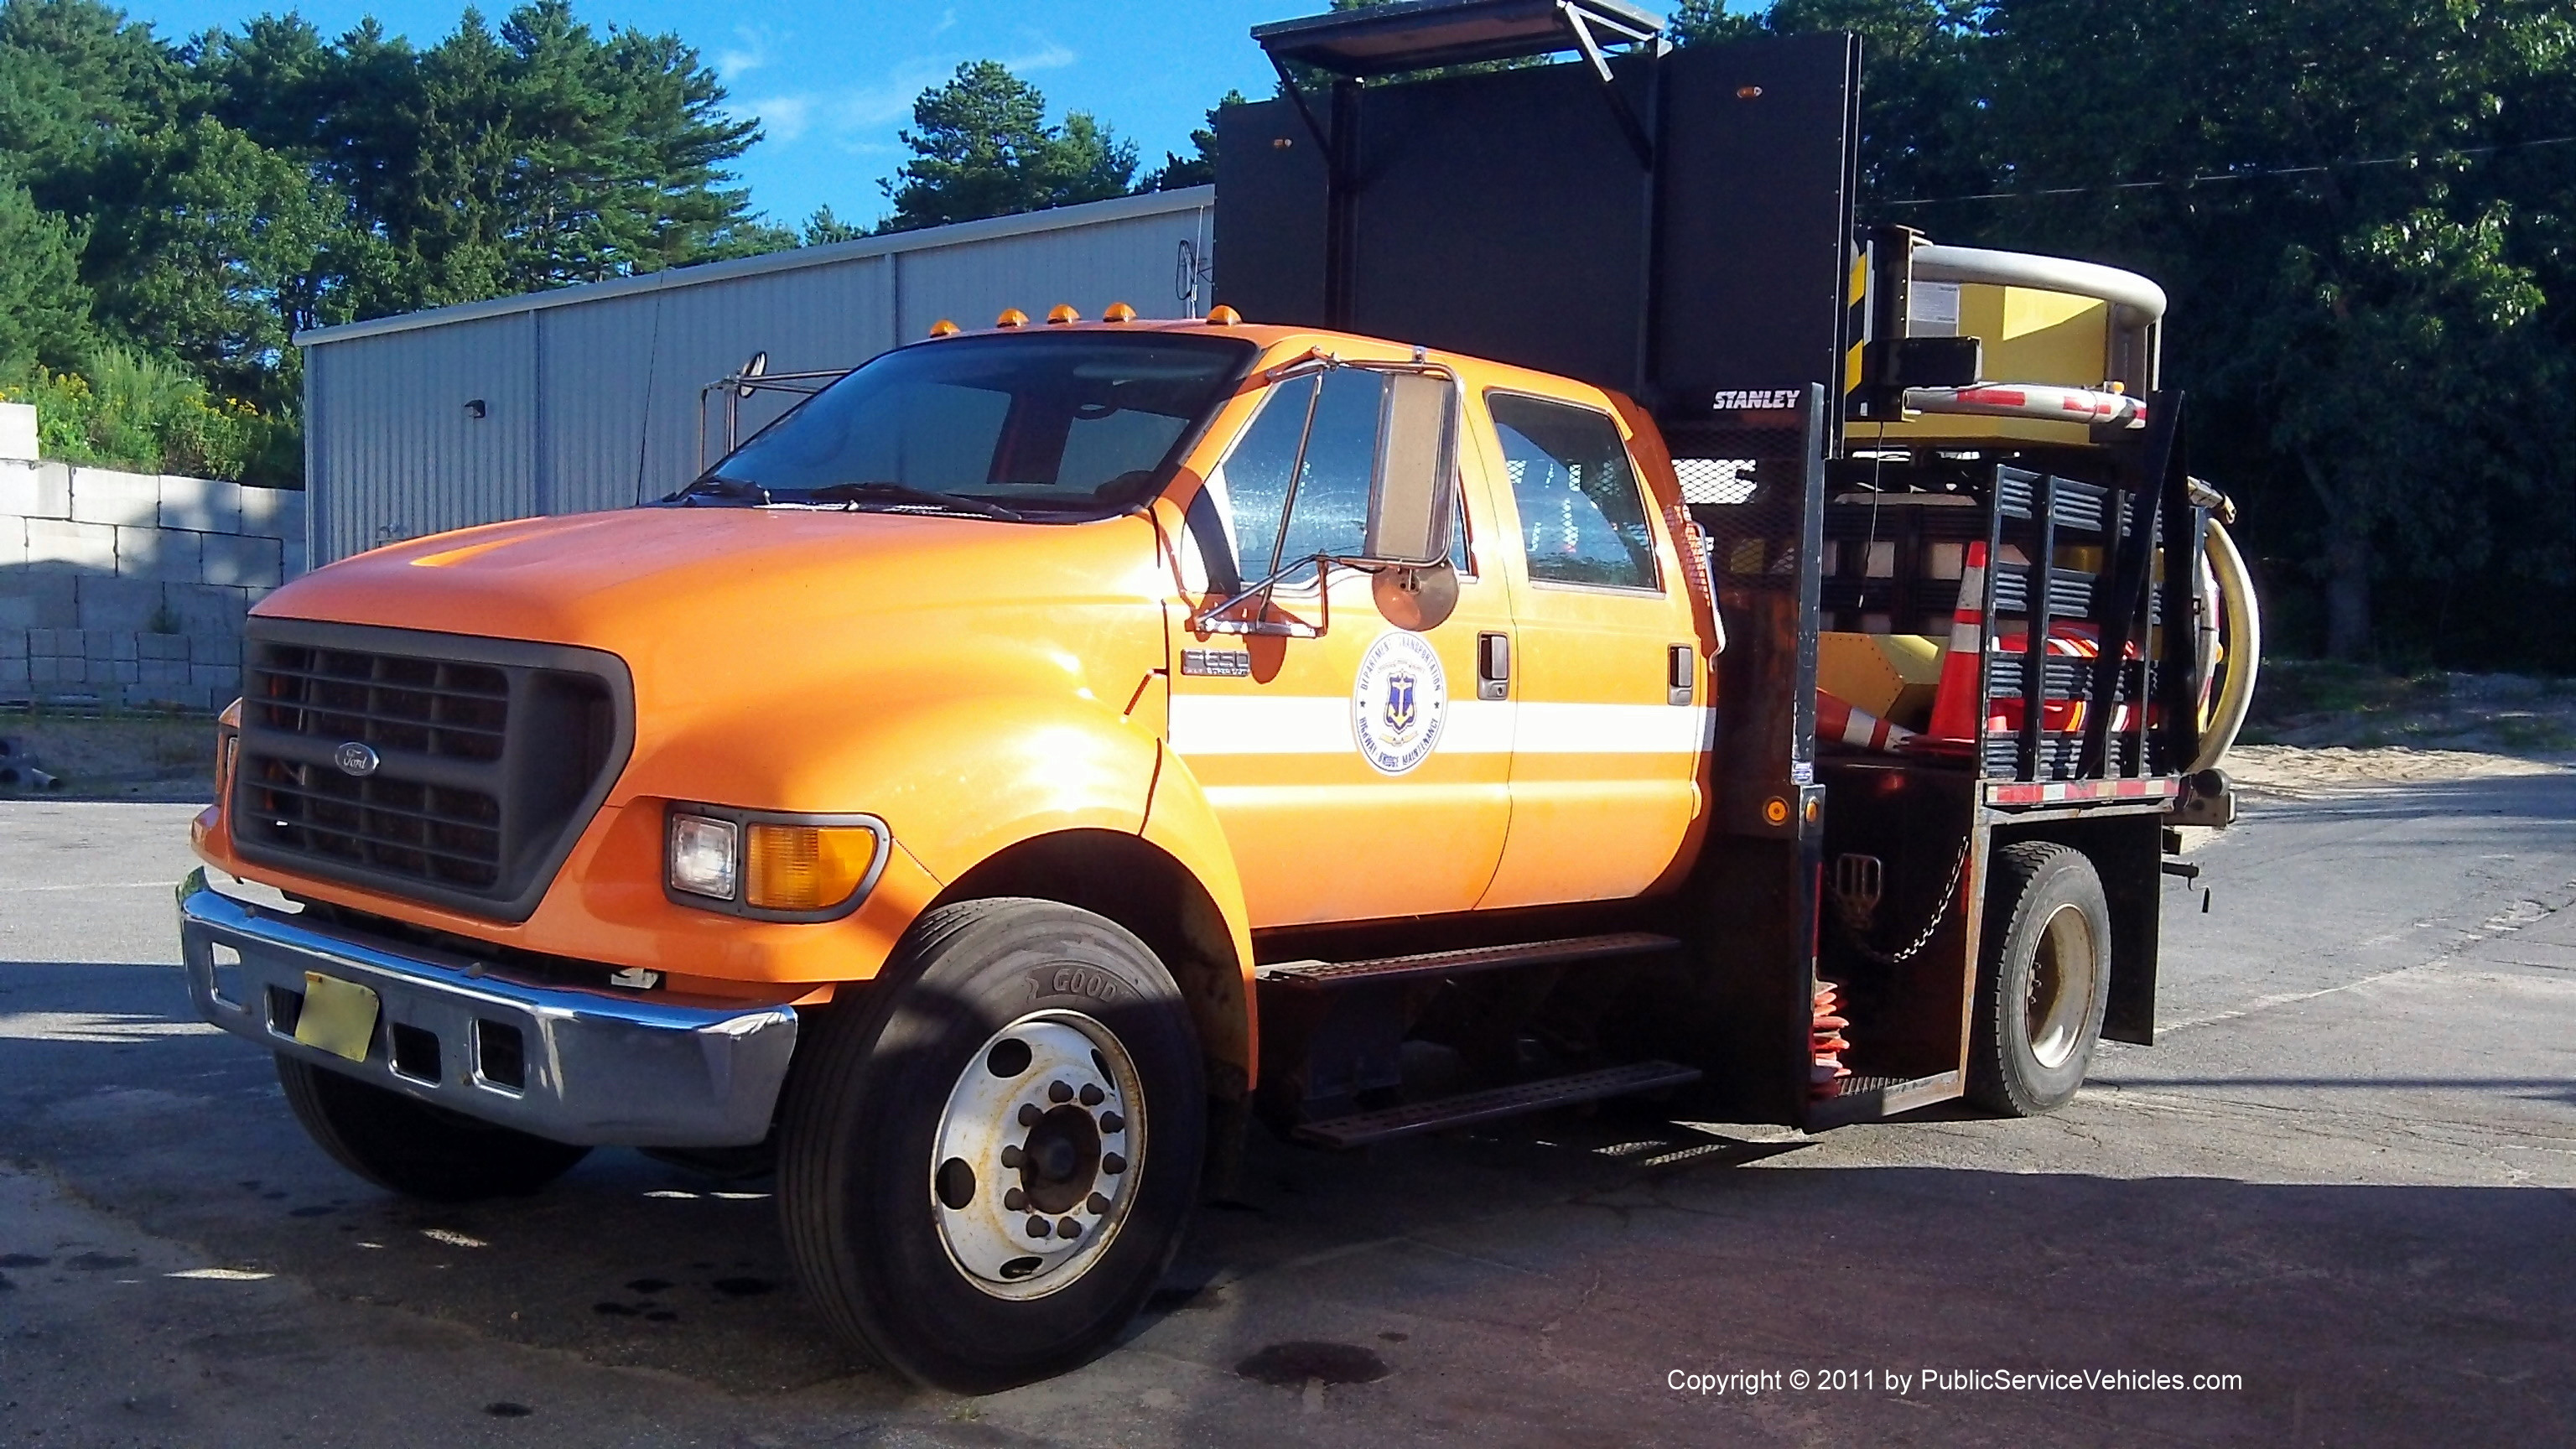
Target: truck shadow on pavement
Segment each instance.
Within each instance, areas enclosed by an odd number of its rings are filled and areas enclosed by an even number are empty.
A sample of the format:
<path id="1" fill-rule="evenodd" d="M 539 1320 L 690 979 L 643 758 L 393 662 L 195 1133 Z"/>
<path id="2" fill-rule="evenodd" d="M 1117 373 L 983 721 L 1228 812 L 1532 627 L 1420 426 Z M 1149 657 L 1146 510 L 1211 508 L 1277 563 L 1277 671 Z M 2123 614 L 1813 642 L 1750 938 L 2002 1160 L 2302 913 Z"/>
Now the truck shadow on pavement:
<path id="1" fill-rule="evenodd" d="M 1297 1397 L 1234 1372 L 1267 1347 L 1310 1342 L 1366 1348 L 1392 1375 L 1334 1392 L 1398 1404 L 1441 1383 L 1474 1385 L 1477 1420 L 1551 1426 L 1564 1439 L 1689 1437 L 1709 1406 L 1665 1387 L 1667 1371 L 1811 1367 L 2125 1368 L 2244 1374 L 2242 1393 L 2161 1398 L 2120 1410 L 2181 1433 L 2217 1425 L 2351 1429 L 2347 1442 L 2566 1429 L 2576 1411 L 2576 1189 L 2343 1183 L 2312 1185 L 2026 1169 L 2083 1132 L 2081 1099 L 2065 1121 L 1855 1129 L 1816 1146 L 1664 1121 L 1636 1110 L 1550 1117 L 1336 1157 L 1255 1138 L 1235 1201 L 1202 1210 L 1181 1261 L 1120 1350 L 1071 1378 L 989 1400 L 999 1424 L 1015 1404 L 1069 1391 L 1164 1393 L 1211 1438 L 1235 1411 Z M 327 1297 L 425 1315 L 509 1342 L 682 1375 L 733 1393 L 886 1412 L 925 1398 L 846 1357 L 792 1285 L 767 1181 L 715 1183 L 625 1151 L 602 1151 L 538 1197 L 449 1208 L 392 1199 L 338 1170 L 294 1126 L 265 1058 L 193 1022 L 171 968 L 0 963 L 0 1155 L 53 1172 L 97 1206 L 204 1251 L 214 1265 L 286 1274 Z M 327 1353 L 329 1346 L 217 1335 L 196 1347 L 211 1358 Z M 1925 1132 L 1969 1165 L 1893 1165 L 1856 1158 L 1852 1143 L 1918 1157 Z M 2434 1082 L 2576 1102 L 2568 1081 Z M 0 1254 L 48 1258 L 51 1245 L 0 1242 Z M 2123 1170 L 2152 1171 L 2152 1148 Z"/>

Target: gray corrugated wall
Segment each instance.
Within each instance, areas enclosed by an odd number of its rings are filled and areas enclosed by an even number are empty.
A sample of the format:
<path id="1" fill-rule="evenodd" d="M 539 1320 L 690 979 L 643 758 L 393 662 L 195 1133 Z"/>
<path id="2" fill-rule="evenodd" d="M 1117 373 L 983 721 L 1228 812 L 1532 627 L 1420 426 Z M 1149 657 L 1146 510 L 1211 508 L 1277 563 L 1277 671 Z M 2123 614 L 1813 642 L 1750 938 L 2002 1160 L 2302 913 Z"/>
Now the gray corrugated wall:
<path id="1" fill-rule="evenodd" d="M 874 255 L 815 255 L 809 264 L 687 281 L 674 272 L 665 284 L 538 298 L 520 310 L 468 317 L 357 336 L 319 336 L 307 346 L 308 483 L 316 564 L 397 539 L 507 518 L 617 507 L 672 491 L 699 470 L 699 389 L 765 350 L 771 373 L 853 366 L 947 318 L 977 328 L 1014 305 L 1040 319 L 1051 304 L 1069 301 L 1090 318 L 1120 300 L 1149 318 L 1190 315 L 1175 275 L 1183 241 L 1204 258 L 1212 212 L 1203 195 L 1171 198 L 1174 208 L 1135 216 L 1133 202 L 1101 204 L 1111 217 L 996 237 L 980 224 L 901 238 L 902 249 Z M 793 400 L 763 393 L 741 404 L 744 436 Z M 708 460 L 722 452 L 722 400 L 708 400 Z M 488 416 L 471 420 L 465 404 L 483 398 Z"/>
<path id="2" fill-rule="evenodd" d="M 310 510 L 308 516 L 315 564 L 396 540 L 535 512 L 537 422 L 533 315 L 525 313 L 355 340 L 311 350 L 307 363 Z M 364 420 L 364 426 L 314 427 L 314 418 Z M 479 398 L 486 416 L 471 418 L 466 404 Z"/>
<path id="3" fill-rule="evenodd" d="M 772 372 L 846 366 L 882 351 L 891 337 L 882 279 L 889 259 L 875 258 L 660 291 L 538 313 L 547 476 L 538 511 L 571 512 L 630 505 L 639 495 L 660 496 L 696 473 L 697 415 L 701 388 L 765 349 Z M 722 438 L 722 408 L 710 399 L 710 434 Z"/>

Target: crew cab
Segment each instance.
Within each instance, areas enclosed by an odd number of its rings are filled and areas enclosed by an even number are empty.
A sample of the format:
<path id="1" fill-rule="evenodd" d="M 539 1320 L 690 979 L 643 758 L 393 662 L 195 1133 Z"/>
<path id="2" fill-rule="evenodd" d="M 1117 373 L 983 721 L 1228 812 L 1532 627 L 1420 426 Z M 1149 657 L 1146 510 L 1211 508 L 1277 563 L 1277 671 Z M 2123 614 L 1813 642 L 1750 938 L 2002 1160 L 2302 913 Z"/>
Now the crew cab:
<path id="1" fill-rule="evenodd" d="M 1055 1369 L 1094 1349 L 1149 1293 L 1199 1189 L 1212 1104 L 1221 1129 L 1271 1076 L 1312 1064 L 1263 1061 L 1258 940 L 1295 929 L 1648 901 L 1682 883 L 1708 816 L 1709 664 L 1722 642 L 1670 463 L 1650 422 L 1621 396 L 1559 377 L 1350 334 L 1242 324 L 1223 309 L 1205 321 L 1026 324 L 931 337 L 868 362 L 655 506 L 495 525 L 383 548 L 321 570 L 268 597 L 250 620 L 245 699 L 225 727 L 225 778 L 194 839 L 208 865 L 287 893 L 292 913 L 201 890 L 183 902 L 192 983 L 207 1018 L 274 1051 L 290 1102 L 322 1147 L 387 1188 L 441 1199 L 534 1191 L 597 1145 L 776 1151 L 789 1240 L 808 1287 L 855 1342 L 933 1382 L 984 1387 Z M 1365 1105 L 1378 1082 L 1308 1077 L 1289 1109 Z"/>

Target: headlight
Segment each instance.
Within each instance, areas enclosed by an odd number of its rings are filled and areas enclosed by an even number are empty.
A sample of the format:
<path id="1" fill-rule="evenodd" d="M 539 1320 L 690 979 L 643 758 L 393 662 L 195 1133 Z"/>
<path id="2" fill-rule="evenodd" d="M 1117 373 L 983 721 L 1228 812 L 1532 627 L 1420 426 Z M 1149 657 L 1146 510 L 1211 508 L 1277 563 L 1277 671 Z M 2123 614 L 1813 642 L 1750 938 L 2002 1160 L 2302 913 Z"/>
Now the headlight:
<path id="1" fill-rule="evenodd" d="M 673 890 L 720 900 L 733 900 L 736 891 L 738 828 L 734 822 L 701 816 L 675 813 L 669 819 L 667 881 Z"/>
<path id="2" fill-rule="evenodd" d="M 678 805 L 670 810 L 666 835 L 666 886 L 675 903 L 757 918 L 790 921 L 820 921 L 840 918 L 855 910 L 884 868 L 892 837 L 884 821 L 870 815 L 803 815 L 748 811 L 709 805 Z"/>

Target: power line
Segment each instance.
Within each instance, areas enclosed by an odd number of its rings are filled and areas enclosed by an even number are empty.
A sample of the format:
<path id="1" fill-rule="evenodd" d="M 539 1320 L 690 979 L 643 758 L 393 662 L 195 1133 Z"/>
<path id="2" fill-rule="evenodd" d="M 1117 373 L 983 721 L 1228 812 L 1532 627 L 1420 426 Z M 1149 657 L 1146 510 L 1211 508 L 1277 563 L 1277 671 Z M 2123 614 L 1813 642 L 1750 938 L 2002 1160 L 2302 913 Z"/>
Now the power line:
<path id="1" fill-rule="evenodd" d="M 2338 170 L 2409 164 L 2429 159 L 2485 155 L 2576 142 L 2576 136 L 2560 136 L 2477 147 L 2247 172 L 2220 173 L 2179 179 L 2136 181 L 2085 186 L 1971 194 L 1941 198 L 1917 198 L 1886 202 L 1879 205 L 1895 207 L 2107 193 L 2327 173 Z"/>

